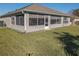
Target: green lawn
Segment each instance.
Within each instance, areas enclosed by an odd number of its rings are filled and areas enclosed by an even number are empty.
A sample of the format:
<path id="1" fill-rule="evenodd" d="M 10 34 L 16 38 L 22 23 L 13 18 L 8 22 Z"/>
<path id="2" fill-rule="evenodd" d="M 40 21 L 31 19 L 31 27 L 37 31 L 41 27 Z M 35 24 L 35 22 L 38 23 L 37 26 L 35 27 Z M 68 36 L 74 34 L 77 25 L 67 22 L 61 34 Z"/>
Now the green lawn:
<path id="1" fill-rule="evenodd" d="M 60 55 L 58 56 L 69 55 L 79 55 L 79 48 L 78 50 L 79 44 L 79 26 L 68 26 L 70 27 L 66 27 L 54 29 L 46 31 L 35 32 L 31 33 L 25 33 L 27 34 L 17 32 L 13 30 L 5 28 L 0 28 L 0 55 L 25 55 L 23 56 L 27 55 L 44 56 L 49 56 L 47 55 L 51 56 L 58 55 L 56 56 Z"/>

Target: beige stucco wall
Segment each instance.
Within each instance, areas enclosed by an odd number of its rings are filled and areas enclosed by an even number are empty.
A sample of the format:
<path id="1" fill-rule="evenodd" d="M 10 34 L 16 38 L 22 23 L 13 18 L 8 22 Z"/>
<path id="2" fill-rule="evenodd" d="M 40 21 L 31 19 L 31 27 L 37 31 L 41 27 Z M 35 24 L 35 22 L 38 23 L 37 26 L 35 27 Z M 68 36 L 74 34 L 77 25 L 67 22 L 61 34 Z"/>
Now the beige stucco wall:
<path id="1" fill-rule="evenodd" d="M 27 32 L 25 33 L 31 32 L 40 31 L 41 30 L 45 30 L 45 26 L 46 28 L 45 24 L 43 25 L 31 26 L 29 26 L 29 17 L 30 15 L 27 13 L 25 13 L 24 16 L 24 26 L 18 25 L 16 25 L 16 17 L 15 20 L 15 24 L 13 24 L 15 25 L 11 24 L 11 17 L 0 18 L 0 20 L 3 20 L 6 24 L 8 28 L 11 28 L 18 31 L 23 32 Z M 51 19 L 49 15 L 44 15 L 44 20 L 47 16 L 48 18 L 48 27 L 49 29 L 61 27 L 67 26 L 71 25 L 70 18 L 68 18 L 68 23 L 67 24 L 63 24 L 63 17 L 61 17 L 61 21 L 62 19 L 61 24 L 52 24 L 51 26 L 50 22 L 50 18 Z M 39 15 L 35 16 L 36 17 L 38 17 L 36 16 L 41 17 L 43 16 L 37 16 Z M 14 17 L 15 17 L 15 16 L 14 15 Z M 32 17 L 33 16 L 31 16 L 31 17 Z"/>
<path id="2" fill-rule="evenodd" d="M 5 17 L 0 19 L 4 21 L 5 24 L 6 22 L 6 27 L 11 28 L 18 31 L 23 32 L 24 32 L 24 26 L 16 25 L 16 21 L 15 19 L 15 24 L 13 24 L 15 25 L 11 24 L 11 17 Z"/>
<path id="3" fill-rule="evenodd" d="M 3 20 L 6 25 L 6 27 L 9 27 L 10 29 L 11 25 L 11 17 L 3 17 L 5 18 L 0 18 Z"/>

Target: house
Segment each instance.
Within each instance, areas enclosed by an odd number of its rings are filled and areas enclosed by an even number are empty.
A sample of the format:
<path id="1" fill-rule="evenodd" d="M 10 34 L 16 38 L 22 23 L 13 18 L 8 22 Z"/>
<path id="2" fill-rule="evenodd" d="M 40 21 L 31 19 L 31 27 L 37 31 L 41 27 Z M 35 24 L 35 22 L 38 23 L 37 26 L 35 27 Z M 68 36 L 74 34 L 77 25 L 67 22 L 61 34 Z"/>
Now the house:
<path id="1" fill-rule="evenodd" d="M 6 27 L 14 29 L 21 32 L 27 32 L 25 33 L 37 31 L 50 29 L 55 28 L 66 26 L 69 26 L 71 24 L 70 20 L 70 16 L 64 13 L 51 9 L 37 4 L 31 4 L 31 5 L 23 7 L 23 8 L 18 9 L 15 11 L 9 12 L 4 15 L 1 16 L 0 19 L 3 20 L 6 25 Z"/>
<path id="2" fill-rule="evenodd" d="M 70 17 L 72 18 L 70 19 L 73 21 L 71 21 L 73 25 L 79 25 L 79 17 L 74 15 Z"/>

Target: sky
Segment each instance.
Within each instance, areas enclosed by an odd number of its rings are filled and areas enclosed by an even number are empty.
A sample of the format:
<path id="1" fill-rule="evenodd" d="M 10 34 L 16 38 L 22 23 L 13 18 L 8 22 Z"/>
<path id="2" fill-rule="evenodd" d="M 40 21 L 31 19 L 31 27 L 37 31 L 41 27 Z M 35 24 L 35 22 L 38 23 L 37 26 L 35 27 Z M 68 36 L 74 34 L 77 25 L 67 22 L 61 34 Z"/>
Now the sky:
<path id="1" fill-rule="evenodd" d="M 66 13 L 69 13 L 71 10 L 79 8 L 79 3 L 40 3 L 40 5 L 53 9 Z M 0 3 L 0 15 L 2 15 L 10 11 L 13 11 L 20 8 L 31 4 L 32 3 Z"/>

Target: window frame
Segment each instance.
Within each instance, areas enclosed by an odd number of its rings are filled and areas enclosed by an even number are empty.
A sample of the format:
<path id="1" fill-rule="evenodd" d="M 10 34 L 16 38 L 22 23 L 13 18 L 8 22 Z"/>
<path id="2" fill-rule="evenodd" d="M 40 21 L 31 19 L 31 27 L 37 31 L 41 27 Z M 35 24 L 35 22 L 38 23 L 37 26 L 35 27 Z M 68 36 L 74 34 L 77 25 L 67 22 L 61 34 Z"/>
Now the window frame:
<path id="1" fill-rule="evenodd" d="M 50 22 L 52 24 L 56 24 L 56 19 L 51 19 Z M 53 21 L 54 21 L 54 22 L 53 23 Z"/>
<path id="2" fill-rule="evenodd" d="M 37 18 L 34 18 L 30 17 L 29 20 L 29 26 L 37 26 Z M 36 23 L 35 25 L 35 21 L 36 19 Z M 33 22 L 32 23 L 32 21 L 33 21 Z"/>
<path id="3" fill-rule="evenodd" d="M 69 18 L 65 17 L 63 19 L 63 24 L 67 24 L 68 23 L 68 19 Z"/>
<path id="4" fill-rule="evenodd" d="M 16 15 L 16 25 L 24 26 L 24 15 Z M 23 19 L 20 18 L 23 17 Z"/>
<path id="5" fill-rule="evenodd" d="M 61 24 L 61 17 L 57 16 L 51 16 L 50 23 L 51 24 Z M 58 21 L 59 19 L 59 23 Z"/>
<path id="6" fill-rule="evenodd" d="M 33 14 L 30 14 L 29 19 L 29 26 L 39 26 L 44 25 L 44 15 L 35 14 L 37 15 Z M 36 23 L 35 21 L 36 24 L 31 24 L 32 21 L 34 21 L 30 18 L 35 18 L 34 22 L 36 19 Z"/>
<path id="7" fill-rule="evenodd" d="M 24 16 L 22 14 L 20 17 L 19 15 L 20 23 L 19 21 L 20 25 L 24 26 Z"/>
<path id="8" fill-rule="evenodd" d="M 38 25 L 44 25 L 44 16 L 43 18 L 39 18 L 37 19 L 38 21 Z"/>
<path id="9" fill-rule="evenodd" d="M 61 19 L 56 19 L 56 24 L 61 24 Z"/>

